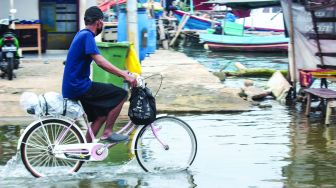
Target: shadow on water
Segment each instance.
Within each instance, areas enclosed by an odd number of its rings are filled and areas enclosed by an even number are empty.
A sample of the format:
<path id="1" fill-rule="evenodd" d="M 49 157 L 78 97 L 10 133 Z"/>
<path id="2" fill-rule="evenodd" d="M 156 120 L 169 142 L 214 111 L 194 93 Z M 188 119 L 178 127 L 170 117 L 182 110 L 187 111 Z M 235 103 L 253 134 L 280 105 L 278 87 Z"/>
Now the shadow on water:
<path id="1" fill-rule="evenodd" d="M 188 171 L 162 174 L 151 174 L 143 172 L 137 163 L 129 153 L 126 145 L 121 145 L 117 148 L 111 148 L 109 159 L 102 162 L 85 163 L 78 173 L 67 175 L 59 175 L 43 178 L 35 179 L 26 171 L 20 160 L 10 160 L 16 153 L 16 146 L 22 126 L 0 126 L 0 187 L 32 187 L 36 185 L 44 187 L 161 187 L 267 187 L 334 187 L 336 183 L 336 118 L 332 119 L 333 124 L 328 127 L 324 125 L 320 113 L 312 113 L 308 119 L 304 114 L 304 107 L 299 103 L 292 106 L 287 106 L 270 99 L 262 102 L 273 107 L 265 108 L 256 107 L 251 111 L 242 113 L 222 114 L 206 114 L 182 116 L 181 118 L 191 125 L 198 139 L 198 153 L 194 162 Z M 198 49 L 185 48 L 186 53 L 202 63 L 212 71 L 217 71 L 227 60 L 234 61 L 240 58 L 242 63 L 255 61 L 256 57 L 252 55 L 222 53 L 214 53 Z M 259 59 L 267 61 L 275 66 L 282 66 L 286 69 L 286 57 L 282 55 L 265 55 Z M 232 78 L 226 80 L 223 84 L 233 87 L 240 87 L 241 79 Z M 266 80 L 258 79 L 262 85 Z M 231 54 L 232 60 L 228 59 Z"/>

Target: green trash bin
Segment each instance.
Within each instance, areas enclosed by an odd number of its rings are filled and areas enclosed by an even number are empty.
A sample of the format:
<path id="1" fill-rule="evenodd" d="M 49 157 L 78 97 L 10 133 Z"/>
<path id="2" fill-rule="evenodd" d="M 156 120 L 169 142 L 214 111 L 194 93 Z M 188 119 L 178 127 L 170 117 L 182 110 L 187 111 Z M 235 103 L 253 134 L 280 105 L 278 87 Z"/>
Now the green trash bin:
<path id="1" fill-rule="evenodd" d="M 129 50 L 130 44 L 124 42 L 120 43 L 102 42 L 97 42 L 97 46 L 99 49 L 101 55 L 112 64 L 122 70 L 126 70 L 125 64 L 126 62 L 126 58 Z M 114 85 L 122 88 L 124 79 L 122 78 L 109 73 L 101 68 L 95 63 L 93 63 L 93 74 L 92 78 L 94 82 L 110 83 L 114 84 Z"/>

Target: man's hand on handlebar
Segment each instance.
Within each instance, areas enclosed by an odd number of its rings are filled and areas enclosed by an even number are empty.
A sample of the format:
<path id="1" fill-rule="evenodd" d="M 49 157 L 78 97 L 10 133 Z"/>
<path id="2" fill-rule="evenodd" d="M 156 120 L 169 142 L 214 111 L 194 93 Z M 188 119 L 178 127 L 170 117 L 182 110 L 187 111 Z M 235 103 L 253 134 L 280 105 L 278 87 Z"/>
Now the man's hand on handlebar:
<path id="1" fill-rule="evenodd" d="M 137 86 L 137 81 L 135 77 L 133 76 L 135 75 L 129 74 L 128 73 L 126 77 L 125 75 L 125 80 L 129 83 L 132 88 Z"/>

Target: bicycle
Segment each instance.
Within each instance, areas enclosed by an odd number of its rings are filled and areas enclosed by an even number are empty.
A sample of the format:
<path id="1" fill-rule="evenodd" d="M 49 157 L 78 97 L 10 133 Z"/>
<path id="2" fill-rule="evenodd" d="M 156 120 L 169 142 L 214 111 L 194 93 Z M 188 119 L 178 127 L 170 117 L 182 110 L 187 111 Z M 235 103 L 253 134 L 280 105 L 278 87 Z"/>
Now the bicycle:
<path id="1" fill-rule="evenodd" d="M 119 143 L 109 143 L 107 144 L 99 143 L 93 133 L 85 113 L 82 116 L 93 143 L 87 143 L 85 135 L 78 125 L 78 119 L 74 119 L 64 116 L 40 116 L 39 119 L 30 124 L 24 131 L 19 140 L 17 149 L 21 154 L 21 158 L 26 169 L 35 177 L 41 177 L 55 174 L 70 173 L 77 172 L 81 167 L 84 162 L 97 161 L 103 161 L 108 155 L 108 149 Z M 181 119 L 171 116 L 166 116 L 157 117 L 154 122 L 148 125 L 136 125 L 130 121 L 120 129 L 116 133 L 129 135 L 131 139 L 131 150 L 142 169 L 147 172 L 174 171 L 186 170 L 193 162 L 196 156 L 197 150 L 197 142 L 195 134 L 189 125 Z"/>

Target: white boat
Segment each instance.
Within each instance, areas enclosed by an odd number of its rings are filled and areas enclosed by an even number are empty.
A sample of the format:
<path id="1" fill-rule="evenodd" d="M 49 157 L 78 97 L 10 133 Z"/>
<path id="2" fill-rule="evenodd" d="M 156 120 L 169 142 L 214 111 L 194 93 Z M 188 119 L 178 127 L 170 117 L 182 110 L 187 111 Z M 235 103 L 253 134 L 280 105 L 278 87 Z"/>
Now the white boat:
<path id="1" fill-rule="evenodd" d="M 272 31 L 283 32 L 284 30 L 284 22 L 283 15 L 281 9 L 281 7 L 266 7 L 264 8 L 252 9 L 249 17 L 237 19 L 236 22 L 237 23 L 245 25 L 245 28 L 252 29 L 250 30 L 265 31 Z"/>

